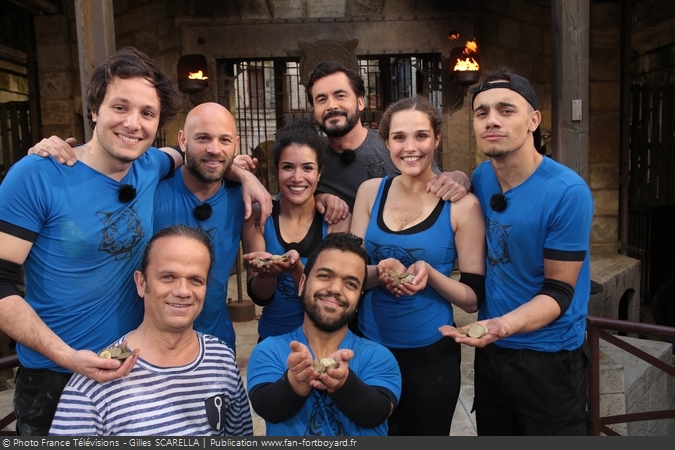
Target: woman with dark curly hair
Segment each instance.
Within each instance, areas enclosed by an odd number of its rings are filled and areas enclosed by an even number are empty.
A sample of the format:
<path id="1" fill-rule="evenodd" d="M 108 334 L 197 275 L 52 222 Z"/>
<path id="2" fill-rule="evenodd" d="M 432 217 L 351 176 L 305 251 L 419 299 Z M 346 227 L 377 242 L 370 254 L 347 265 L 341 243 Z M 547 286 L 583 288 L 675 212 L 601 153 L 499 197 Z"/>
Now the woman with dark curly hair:
<path id="1" fill-rule="evenodd" d="M 281 197 L 274 201 L 272 214 L 267 220 L 262 234 L 256 224 L 260 217 L 256 212 L 245 222 L 242 231 L 242 243 L 248 270 L 247 292 L 252 300 L 263 309 L 258 328 L 259 340 L 295 330 L 302 324 L 304 314 L 298 292 L 298 284 L 306 259 L 329 232 L 348 231 L 352 217 L 329 226 L 323 216 L 317 211 L 314 196 L 323 168 L 322 156 L 325 143 L 313 124 L 307 121 L 298 121 L 278 130 L 273 153 Z M 287 255 L 282 259 L 268 259 L 276 255 Z"/>

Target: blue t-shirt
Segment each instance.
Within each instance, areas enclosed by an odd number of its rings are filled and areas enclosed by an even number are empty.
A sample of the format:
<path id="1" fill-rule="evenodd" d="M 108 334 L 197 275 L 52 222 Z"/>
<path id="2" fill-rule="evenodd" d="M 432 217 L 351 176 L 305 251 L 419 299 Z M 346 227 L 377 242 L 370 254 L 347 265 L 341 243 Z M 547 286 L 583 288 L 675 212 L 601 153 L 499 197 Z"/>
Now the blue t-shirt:
<path id="1" fill-rule="evenodd" d="M 564 315 L 541 329 L 532 332 L 517 334 L 496 341 L 495 345 L 508 348 L 555 352 L 561 350 L 574 350 L 581 346 L 584 339 L 590 289 L 589 239 L 593 212 L 593 203 L 590 189 L 582 178 L 573 171 L 549 158 L 545 157 L 531 176 L 522 183 L 504 193 L 507 205 L 504 211 L 496 212 L 489 206 L 492 195 L 502 193 L 490 161 L 483 162 L 475 171 L 472 178 L 474 188 L 486 218 L 487 255 L 486 262 L 486 300 L 479 312 L 479 320 L 502 316 L 532 299 L 542 287 L 544 280 L 544 249 L 561 252 L 585 252 L 585 258 L 578 277 L 571 305 Z"/>
<path id="2" fill-rule="evenodd" d="M 386 421 L 374 428 L 364 428 L 355 424 L 342 413 L 325 392 L 313 388 L 309 397 L 296 415 L 280 423 L 274 424 L 266 421 L 266 432 L 268 436 L 330 436 L 387 435 L 388 425 Z M 338 349 L 352 349 L 355 355 L 349 362 L 349 367 L 365 384 L 388 389 L 400 400 L 401 376 L 397 362 L 389 350 L 374 342 L 360 338 L 348 331 Z M 291 352 L 289 344 L 295 340 L 311 349 L 301 327 L 292 332 L 279 336 L 272 336 L 262 341 L 253 349 L 248 363 L 247 376 L 247 384 L 249 391 L 259 384 L 277 382 L 287 370 L 286 359 Z"/>
<path id="3" fill-rule="evenodd" d="M 378 286 L 366 292 L 363 303 L 359 308 L 358 324 L 361 331 L 366 337 L 382 344 L 389 348 L 421 348 L 432 344 L 443 338 L 437 329 L 441 326 L 454 323 L 452 305 L 430 286 L 418 292 L 414 295 L 397 297 L 388 290 Z M 440 200 L 433 212 L 422 222 L 405 230 L 397 231 L 390 230 L 383 221 L 383 209 L 392 180 L 386 176 L 380 185 L 377 196 L 374 202 L 370 221 L 365 233 L 364 245 L 370 259 L 370 263 L 375 265 L 386 258 L 395 258 L 407 267 L 418 261 L 423 260 L 448 277 L 452 271 L 457 254 L 454 241 L 454 235 L 450 215 L 451 203 Z"/>
<path id="4" fill-rule="evenodd" d="M 203 309 L 193 325 L 196 331 L 215 336 L 227 343 L 231 348 L 235 350 L 236 337 L 227 306 L 228 283 L 232 268 L 238 252 L 244 215 L 244 207 L 240 186 L 224 182 L 218 192 L 204 202 L 200 201 L 185 185 L 180 167 L 174 171 L 174 176 L 162 180 L 158 186 L 155 199 L 154 228 L 156 232 L 163 228 L 177 224 L 182 224 L 203 229 L 209 236 L 214 248 L 215 260 L 210 273 Z M 201 221 L 196 218 L 193 209 L 207 202 L 212 208 L 211 217 Z"/>
<path id="5" fill-rule="evenodd" d="M 261 316 L 258 325 L 259 336 L 263 339 L 270 336 L 280 335 L 293 331 L 302 324 L 304 317 L 304 312 L 297 288 L 291 276 L 287 271 L 278 275 L 275 293 L 272 301 L 263 307 Z M 273 254 L 282 254 L 294 249 L 299 253 L 302 264 L 306 264 L 308 258 L 328 232 L 328 225 L 317 210 L 312 224 L 306 236 L 298 243 L 288 243 L 284 241 L 279 228 L 280 202 L 274 201 L 272 214 L 265 223 L 264 234 L 266 252 Z"/>
<path id="6" fill-rule="evenodd" d="M 170 160 L 162 151 L 152 148 L 131 164 L 128 173 L 118 182 L 81 162 L 69 168 L 52 159 L 29 155 L 13 165 L 0 187 L 0 220 L 38 234 L 24 264 L 26 283 L 26 300 L 49 328 L 74 349 L 86 349 L 97 352 L 104 348 L 114 339 L 129 332 L 140 324 L 143 314 L 143 304 L 137 293 L 133 277 L 134 271 L 139 268 L 143 250 L 153 233 L 152 219 L 155 190 L 159 181 L 170 170 Z M 18 343 L 16 348 L 21 364 L 30 368 L 68 372 L 40 354 Z M 118 199 L 120 187 L 126 183 L 136 188 L 136 197 L 126 204 Z"/>

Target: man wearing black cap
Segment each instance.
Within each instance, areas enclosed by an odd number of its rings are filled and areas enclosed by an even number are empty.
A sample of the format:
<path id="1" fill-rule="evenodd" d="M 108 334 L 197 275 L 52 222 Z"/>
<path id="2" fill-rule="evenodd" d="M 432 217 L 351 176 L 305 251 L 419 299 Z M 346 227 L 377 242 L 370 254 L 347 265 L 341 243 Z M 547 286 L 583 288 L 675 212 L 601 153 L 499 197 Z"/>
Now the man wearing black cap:
<path id="1" fill-rule="evenodd" d="M 475 406 L 478 435 L 585 435 L 587 431 L 587 395 L 585 327 L 590 287 L 589 240 L 594 204 L 589 187 L 575 172 L 539 153 L 541 115 L 537 108 L 537 97 L 528 80 L 504 69 L 488 75 L 484 82 L 473 89 L 474 128 L 478 146 L 489 159 L 475 170 L 472 181 L 486 218 L 486 233 L 488 249 L 486 272 L 486 300 L 479 312 L 479 322 L 488 328 L 488 334 L 479 338 L 467 337 L 448 327 L 442 327 L 442 333 L 466 344 L 477 347 L 475 358 Z"/>

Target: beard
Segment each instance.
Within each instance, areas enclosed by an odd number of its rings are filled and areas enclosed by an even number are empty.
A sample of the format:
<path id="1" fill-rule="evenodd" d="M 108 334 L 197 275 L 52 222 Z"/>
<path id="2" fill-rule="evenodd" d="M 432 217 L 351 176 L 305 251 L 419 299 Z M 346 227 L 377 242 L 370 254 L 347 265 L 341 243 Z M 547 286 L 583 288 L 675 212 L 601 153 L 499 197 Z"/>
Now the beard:
<path id="1" fill-rule="evenodd" d="M 203 183 L 210 183 L 222 181 L 225 175 L 230 169 L 233 162 L 233 158 L 228 160 L 226 157 L 218 160 L 224 162 L 222 169 L 221 170 L 205 170 L 199 166 L 202 160 L 195 156 L 189 149 L 190 148 L 186 146 L 185 166 L 194 178 Z"/>
<path id="2" fill-rule="evenodd" d="M 322 292 L 318 292 L 311 296 L 307 295 L 304 289 L 301 295 L 305 312 L 313 324 L 322 332 L 331 333 L 339 330 L 348 325 L 356 313 L 356 308 L 350 311 L 348 308 L 348 302 L 338 296 L 330 295 L 338 302 L 345 306 L 344 312 L 340 315 L 336 317 L 327 317 L 323 314 L 322 307 L 317 300 L 329 294 Z M 327 308 L 329 312 L 335 311 L 335 308 Z"/>
<path id="3" fill-rule="evenodd" d="M 485 156 L 494 158 L 498 158 L 509 154 L 510 152 L 509 150 L 505 149 L 490 149 L 486 150 L 482 150 L 482 152 Z"/>
<path id="4" fill-rule="evenodd" d="M 357 109 L 352 115 L 345 111 L 331 111 L 325 114 L 324 115 L 319 123 L 320 130 L 325 133 L 328 137 L 337 138 L 343 137 L 351 131 L 359 123 L 360 117 L 360 113 Z M 329 128 L 326 125 L 327 118 L 328 119 L 337 116 L 344 116 L 347 120 L 344 125 L 339 125 Z"/>

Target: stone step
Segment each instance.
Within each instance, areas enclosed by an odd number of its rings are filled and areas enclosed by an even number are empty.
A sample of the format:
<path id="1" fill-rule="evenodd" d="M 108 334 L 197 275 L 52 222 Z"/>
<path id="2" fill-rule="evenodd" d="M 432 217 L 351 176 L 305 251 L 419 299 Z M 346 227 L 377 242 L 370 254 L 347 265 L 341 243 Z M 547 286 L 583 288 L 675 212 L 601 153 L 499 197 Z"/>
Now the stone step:
<path id="1" fill-rule="evenodd" d="M 603 340 L 600 340 L 600 408 L 601 416 L 606 416 L 630 413 L 675 409 L 675 378 L 637 357 Z M 624 436 L 675 436 L 675 419 L 664 419 L 611 425 L 612 429 Z M 664 342 L 617 336 L 621 339 L 657 358 L 673 366 L 672 344 Z"/>
<path id="2" fill-rule="evenodd" d="M 5 417 L 13 411 L 13 406 L 14 388 L 4 391 L 0 391 L 0 419 Z M 15 423 L 12 423 L 1 431 L 15 431 Z"/>

